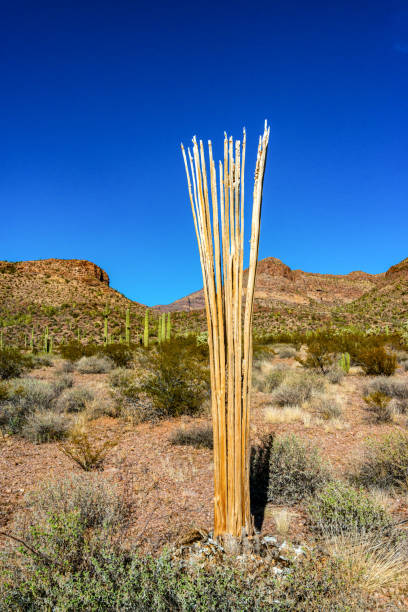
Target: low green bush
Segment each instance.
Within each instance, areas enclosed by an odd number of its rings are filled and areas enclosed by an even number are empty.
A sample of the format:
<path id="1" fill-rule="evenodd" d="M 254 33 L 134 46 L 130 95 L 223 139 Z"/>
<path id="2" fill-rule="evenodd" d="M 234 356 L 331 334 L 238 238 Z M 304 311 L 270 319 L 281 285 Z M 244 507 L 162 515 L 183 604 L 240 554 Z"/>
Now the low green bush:
<path id="1" fill-rule="evenodd" d="M 127 547 L 105 527 L 89 529 L 78 509 L 56 513 L 51 511 L 41 525 L 32 525 L 27 529 L 31 550 L 15 547 L 3 554 L 6 569 L 0 585 L 0 612 L 20 612 L 58 610 L 66 612 L 116 611 L 149 612 L 234 612 L 279 612 L 321 610 L 332 612 L 369 609 L 357 587 L 357 581 L 350 577 L 341 561 L 311 552 L 293 566 L 289 573 L 277 578 L 274 572 L 275 560 L 264 560 L 264 568 L 253 571 L 237 564 L 235 559 L 225 556 L 222 562 L 189 565 L 173 559 L 166 551 L 159 556 L 141 555 Z"/>
<path id="2" fill-rule="evenodd" d="M 308 512 L 313 528 L 322 533 L 335 535 L 350 531 L 361 533 L 383 529 L 391 525 L 392 519 L 385 509 L 373 500 L 362 488 L 356 489 L 341 481 L 328 482 L 321 490 L 316 492 L 313 499 L 308 506 Z"/>
<path id="3" fill-rule="evenodd" d="M 0 350 L 0 380 L 6 380 L 18 377 L 27 370 L 33 367 L 32 359 L 28 356 L 21 353 L 18 349 L 10 347 L 5 347 Z"/>
<path id="4" fill-rule="evenodd" d="M 293 435 L 274 438 L 269 455 L 269 468 L 268 501 L 278 504 L 293 504 L 318 491 L 330 478 L 329 468 L 324 464 L 316 448 Z"/>
<path id="5" fill-rule="evenodd" d="M 131 347 L 125 344 L 121 343 L 113 343 L 105 346 L 101 348 L 98 352 L 108 358 L 114 363 L 116 367 L 128 367 L 131 363 L 133 359 L 134 353 Z"/>
<path id="6" fill-rule="evenodd" d="M 203 402 L 209 395 L 209 380 L 208 369 L 205 358 L 203 359 L 200 353 L 201 346 L 197 347 L 196 342 L 192 345 L 190 339 L 180 337 L 168 342 L 162 343 L 157 349 L 147 352 L 144 359 L 144 365 L 147 370 L 147 374 L 138 387 L 140 393 L 145 394 L 150 400 L 154 408 L 156 418 L 161 418 L 179 416 L 183 414 L 194 415 L 200 412 Z"/>

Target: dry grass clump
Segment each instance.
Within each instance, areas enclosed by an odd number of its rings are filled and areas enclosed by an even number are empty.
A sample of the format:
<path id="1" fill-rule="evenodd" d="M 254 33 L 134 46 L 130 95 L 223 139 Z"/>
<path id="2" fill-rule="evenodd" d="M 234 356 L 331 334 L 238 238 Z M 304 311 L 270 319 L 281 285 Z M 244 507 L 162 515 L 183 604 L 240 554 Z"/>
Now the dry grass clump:
<path id="1" fill-rule="evenodd" d="M 339 384 L 343 380 L 346 375 L 343 369 L 342 368 L 335 364 L 325 373 L 325 375 L 329 382 L 333 384 Z"/>
<path id="2" fill-rule="evenodd" d="M 66 389 L 58 399 L 57 404 L 57 409 L 62 412 L 74 413 L 83 411 L 88 406 L 86 405 L 94 399 L 93 393 L 86 388 L 81 386 L 78 386 L 71 389 Z"/>
<path id="3" fill-rule="evenodd" d="M 181 428 L 174 430 L 169 438 L 170 443 L 173 445 L 192 446 L 198 448 L 204 448 L 213 449 L 213 433 L 212 426 L 208 425 L 203 425 L 201 426 L 196 426 L 189 428 Z"/>
<path id="4" fill-rule="evenodd" d="M 70 418 L 66 415 L 50 410 L 38 410 L 29 414 L 21 430 L 21 435 L 26 439 L 35 443 L 42 443 L 61 440 L 67 436 L 72 423 Z"/>
<path id="5" fill-rule="evenodd" d="M 56 395 L 58 395 L 68 388 L 72 387 L 74 383 L 74 379 L 72 375 L 68 373 L 61 373 L 52 382 L 53 387 L 55 391 Z"/>
<path id="6" fill-rule="evenodd" d="M 77 362 L 76 367 L 77 371 L 81 373 L 88 374 L 93 374 L 106 373 L 110 372 L 113 368 L 113 363 L 111 359 L 105 356 L 99 356 L 95 355 L 88 357 L 84 356 Z"/>
<path id="7" fill-rule="evenodd" d="M 308 420 L 309 414 L 297 406 L 287 406 L 280 408 L 272 407 L 268 407 L 264 409 L 265 421 L 276 424 L 283 423 L 304 422 Z"/>
<path id="8" fill-rule="evenodd" d="M 360 586 L 365 592 L 377 593 L 386 589 L 391 589 L 403 592 L 408 588 L 408 560 L 405 540 L 396 541 L 383 535 L 371 533 L 361 534 L 353 533 L 349 534 L 340 534 L 334 537 L 328 537 L 326 541 L 326 548 L 331 556 L 342 561 L 343 568 L 345 572 L 346 582 L 353 582 L 357 579 Z"/>
<path id="9" fill-rule="evenodd" d="M 286 376 L 282 384 L 279 385 L 272 394 L 271 403 L 281 406 L 300 405 L 304 402 L 310 400 L 314 392 L 321 391 L 324 389 L 325 383 L 324 377 L 319 375 L 312 371 L 295 370 Z"/>
<path id="10" fill-rule="evenodd" d="M 342 415 L 342 410 L 340 402 L 335 398 L 331 396 L 321 395 L 311 399 L 308 408 L 319 417 L 327 421 L 333 419 L 339 419 Z"/>
<path id="11" fill-rule="evenodd" d="M 293 513 L 287 509 L 283 508 L 281 509 L 277 509 L 272 512 L 273 517 L 276 527 L 277 533 L 283 537 L 287 536 L 289 534 L 292 520 L 293 518 Z"/>

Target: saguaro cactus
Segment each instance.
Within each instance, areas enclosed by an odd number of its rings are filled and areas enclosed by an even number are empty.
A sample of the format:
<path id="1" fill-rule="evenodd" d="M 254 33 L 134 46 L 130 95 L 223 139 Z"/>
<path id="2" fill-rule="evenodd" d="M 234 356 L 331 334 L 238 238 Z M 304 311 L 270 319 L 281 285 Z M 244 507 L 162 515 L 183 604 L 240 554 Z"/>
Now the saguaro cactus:
<path id="1" fill-rule="evenodd" d="M 168 313 L 167 318 L 167 323 L 166 336 L 166 340 L 169 341 L 170 341 L 171 337 L 171 324 L 170 313 Z"/>
<path id="2" fill-rule="evenodd" d="M 224 163 L 219 162 L 219 210 L 217 191 L 217 175 L 212 152 L 212 144 L 209 140 L 210 194 L 208 184 L 203 143 L 194 137 L 192 151 L 188 150 L 188 159 L 182 145 L 189 193 L 202 270 L 207 322 L 210 365 L 214 446 L 214 535 L 242 536 L 243 532 L 250 533 L 253 529 L 250 511 L 249 470 L 249 431 L 252 353 L 252 326 L 255 279 L 258 255 L 263 182 L 269 136 L 269 129 L 265 121 L 265 129 L 258 146 L 253 197 L 250 257 L 244 309 L 243 304 L 244 199 L 244 180 L 246 137 L 244 130 L 242 149 L 239 141 L 234 143 L 232 137 L 224 139 Z"/>
<path id="3" fill-rule="evenodd" d="M 143 339 L 144 347 L 148 349 L 149 343 L 149 312 L 147 308 L 145 315 L 144 326 L 144 335 Z"/>
<path id="4" fill-rule="evenodd" d="M 339 364 L 342 370 L 343 370 L 347 375 L 350 369 L 350 354 L 347 352 L 341 355 L 339 362 Z"/>
<path id="5" fill-rule="evenodd" d="M 130 343 L 130 310 L 128 307 L 126 310 L 125 330 L 125 341 L 128 346 Z"/>
<path id="6" fill-rule="evenodd" d="M 44 336 L 43 349 L 45 353 L 48 353 L 49 351 L 49 330 L 47 325 L 45 329 Z"/>

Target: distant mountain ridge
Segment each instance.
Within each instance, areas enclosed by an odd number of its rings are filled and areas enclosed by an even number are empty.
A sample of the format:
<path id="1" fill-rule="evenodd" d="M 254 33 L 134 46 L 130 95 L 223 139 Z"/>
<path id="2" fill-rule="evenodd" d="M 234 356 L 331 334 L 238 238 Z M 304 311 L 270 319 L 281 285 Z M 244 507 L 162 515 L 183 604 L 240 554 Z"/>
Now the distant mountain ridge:
<path id="1" fill-rule="evenodd" d="M 315 272 L 305 272 L 299 269 L 293 270 L 279 259 L 273 257 L 269 257 L 259 261 L 258 265 L 255 292 L 255 298 L 257 305 L 267 307 L 275 303 L 305 305 L 314 302 L 335 306 L 346 304 L 360 297 L 371 290 L 393 281 L 397 278 L 408 278 L 408 258 L 393 266 L 385 272 L 377 274 L 371 274 L 361 271 L 354 271 L 344 275 L 313 273 Z M 186 311 L 199 310 L 205 307 L 203 291 L 199 290 L 167 305 L 159 305 L 154 307 L 163 312 Z"/>

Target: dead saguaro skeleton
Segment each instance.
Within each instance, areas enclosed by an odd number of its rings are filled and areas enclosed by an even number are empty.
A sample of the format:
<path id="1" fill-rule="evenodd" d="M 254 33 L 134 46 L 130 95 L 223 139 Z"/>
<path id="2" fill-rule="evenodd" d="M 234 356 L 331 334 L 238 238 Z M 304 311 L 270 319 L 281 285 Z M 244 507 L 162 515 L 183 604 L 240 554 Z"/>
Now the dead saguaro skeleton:
<path id="1" fill-rule="evenodd" d="M 254 182 L 250 257 L 245 300 L 243 300 L 244 208 L 244 179 L 246 140 L 245 129 L 242 142 L 224 137 L 224 163 L 219 162 L 219 202 L 217 192 L 217 173 L 213 158 L 211 141 L 208 142 L 210 183 L 208 183 L 203 143 L 194 137 L 192 151 L 188 150 L 188 161 L 183 145 L 182 148 L 202 270 L 207 320 L 210 363 L 214 449 L 214 536 L 229 534 L 237 537 L 253 532 L 250 511 L 249 473 L 249 427 L 252 360 L 252 326 L 254 293 L 259 243 L 263 183 L 270 129 L 265 121 L 264 134 L 259 139 Z"/>

